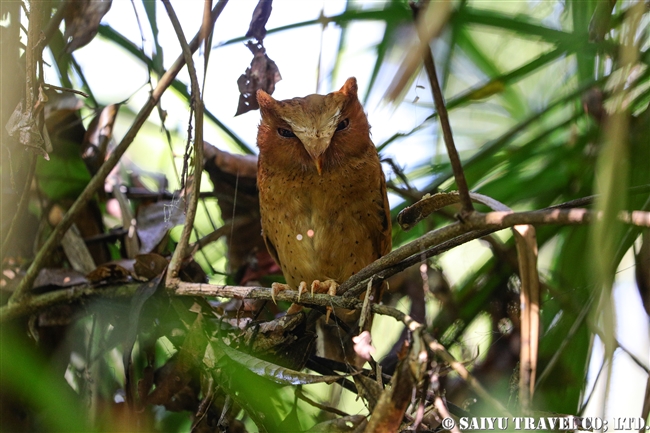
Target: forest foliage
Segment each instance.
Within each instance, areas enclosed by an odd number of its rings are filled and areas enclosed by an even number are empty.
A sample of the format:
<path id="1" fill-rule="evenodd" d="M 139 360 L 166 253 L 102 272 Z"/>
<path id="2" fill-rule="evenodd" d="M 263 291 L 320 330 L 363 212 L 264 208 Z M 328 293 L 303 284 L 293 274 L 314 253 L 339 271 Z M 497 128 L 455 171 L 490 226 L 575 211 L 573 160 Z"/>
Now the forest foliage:
<path id="1" fill-rule="evenodd" d="M 260 1 L 250 16 L 238 17 L 241 37 L 217 42 L 212 37 L 232 4 L 209 0 L 188 35 L 175 14 L 183 2 L 133 0 L 143 41 L 140 46 L 104 21 L 112 1 L 57 1 L 0 2 L 2 182 L 0 313 L 0 431 L 404 431 L 440 431 L 443 417 L 604 414 L 605 401 L 615 398 L 611 367 L 622 358 L 640 379 L 627 396 L 632 415 L 650 421 L 650 384 L 647 328 L 633 346 L 621 334 L 620 304 L 640 307 L 628 313 L 647 325 L 650 306 L 650 2 L 573 0 L 545 2 L 432 1 L 414 5 L 402 0 L 346 3 L 342 11 L 272 29 L 265 26 L 277 2 Z M 393 223 L 393 251 L 342 284 L 336 296 L 303 294 L 299 301 L 308 308 L 296 315 L 282 315 L 299 294 L 287 290 L 272 300 L 271 282 L 284 280 L 260 236 L 255 143 L 241 136 L 204 96 L 216 52 L 236 44 L 251 57 L 238 79 L 209 84 L 240 92 L 227 110 L 235 115 L 257 116 L 256 89 L 273 93 L 284 72 L 298 65 L 282 63 L 265 39 L 311 27 L 339 29 L 336 55 L 320 62 L 315 82 L 341 86 L 349 53 L 372 54 L 368 77 L 359 80 L 362 103 L 380 100 L 392 110 L 389 135 L 373 136 L 387 175 Z M 92 87 L 74 52 L 100 38 L 125 52 L 147 72 L 146 97 L 107 101 L 97 96 L 122 85 L 117 80 Z M 375 315 L 370 339 L 362 334 L 354 348 L 369 359 L 363 370 L 314 355 L 316 339 L 308 329 L 331 305 Z M 173 63 L 165 62 L 159 38 L 162 17 L 171 22 L 182 53 Z M 376 44 L 349 37 L 355 24 L 370 22 L 383 29 Z M 380 304 L 365 305 L 358 296 L 381 281 L 389 282 Z M 185 130 L 170 128 L 167 107 L 181 101 Z M 167 160 L 157 171 L 141 168 L 162 148 Z M 617 275 L 632 266 L 635 275 L 622 292 Z M 425 113 L 411 129 L 397 121 L 415 112 Z M 44 67 L 56 71 L 57 84 L 45 80 Z M 359 333 L 333 318 L 347 337 Z M 204 130 L 217 131 L 218 141 L 207 143 Z M 604 394 L 595 392 L 597 379 L 606 385 Z"/>

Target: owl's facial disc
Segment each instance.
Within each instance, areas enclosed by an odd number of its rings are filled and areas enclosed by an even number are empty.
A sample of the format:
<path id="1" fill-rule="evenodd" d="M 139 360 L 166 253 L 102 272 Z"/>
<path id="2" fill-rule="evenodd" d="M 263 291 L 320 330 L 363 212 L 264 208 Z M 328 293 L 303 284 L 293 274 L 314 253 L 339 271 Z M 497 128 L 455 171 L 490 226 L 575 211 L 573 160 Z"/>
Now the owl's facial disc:
<path id="1" fill-rule="evenodd" d="M 311 122 L 305 122 L 304 118 L 297 122 L 294 118 L 283 118 L 291 127 L 293 132 L 301 141 L 305 149 L 311 157 L 315 164 L 319 175 L 322 174 L 323 156 L 330 144 L 339 123 L 340 110 L 336 109 L 333 113 L 324 113 L 320 116 L 310 118 Z"/>
<path id="2" fill-rule="evenodd" d="M 262 113 L 262 118 L 266 116 L 270 119 L 280 120 L 281 129 L 285 129 L 281 124 L 285 123 L 290 127 L 292 135 L 286 135 L 279 132 L 282 137 L 290 140 L 293 134 L 298 138 L 313 161 L 319 174 L 322 174 L 325 152 L 331 144 L 333 137 L 337 130 L 347 129 L 349 120 L 342 115 L 349 100 L 356 99 L 356 80 L 352 78 L 347 80 L 341 90 L 325 95 L 308 95 L 302 98 L 294 98 L 289 100 L 277 101 L 263 91 L 258 91 L 257 97 Z"/>

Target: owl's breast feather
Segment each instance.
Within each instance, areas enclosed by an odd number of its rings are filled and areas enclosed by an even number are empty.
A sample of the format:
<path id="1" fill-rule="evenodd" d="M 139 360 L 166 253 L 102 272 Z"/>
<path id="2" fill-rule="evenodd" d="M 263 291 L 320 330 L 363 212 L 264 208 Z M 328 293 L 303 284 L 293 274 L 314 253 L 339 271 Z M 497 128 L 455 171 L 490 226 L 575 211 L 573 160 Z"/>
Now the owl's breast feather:
<path id="1" fill-rule="evenodd" d="M 381 230 L 381 220 L 383 199 L 380 185 L 383 175 L 377 158 L 376 164 L 355 164 L 326 171 L 321 175 L 314 173 L 260 173 L 260 201 L 264 234 L 275 248 L 287 282 L 295 288 L 302 280 L 310 284 L 315 279 L 323 280 L 330 279 L 341 282 L 380 256 L 376 240 Z"/>

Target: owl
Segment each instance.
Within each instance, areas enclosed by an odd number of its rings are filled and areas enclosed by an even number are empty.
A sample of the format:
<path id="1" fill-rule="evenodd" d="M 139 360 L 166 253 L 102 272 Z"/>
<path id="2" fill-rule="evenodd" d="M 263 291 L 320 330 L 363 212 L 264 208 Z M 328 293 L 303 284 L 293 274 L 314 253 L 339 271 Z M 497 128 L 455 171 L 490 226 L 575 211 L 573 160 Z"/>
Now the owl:
<path id="1" fill-rule="evenodd" d="M 356 78 L 349 78 L 340 90 L 324 95 L 315 94 L 279 102 L 261 89 L 256 93 L 262 115 L 257 137 L 259 150 L 258 169 L 258 183 L 263 238 L 269 251 L 281 268 L 289 288 L 303 292 L 309 287 L 313 291 L 335 294 L 337 286 L 369 264 L 391 250 L 391 221 L 385 179 L 377 151 L 370 137 L 370 125 L 358 98 Z M 293 305 L 287 313 L 299 311 L 299 307 Z M 287 288 L 276 284 L 275 291 Z"/>

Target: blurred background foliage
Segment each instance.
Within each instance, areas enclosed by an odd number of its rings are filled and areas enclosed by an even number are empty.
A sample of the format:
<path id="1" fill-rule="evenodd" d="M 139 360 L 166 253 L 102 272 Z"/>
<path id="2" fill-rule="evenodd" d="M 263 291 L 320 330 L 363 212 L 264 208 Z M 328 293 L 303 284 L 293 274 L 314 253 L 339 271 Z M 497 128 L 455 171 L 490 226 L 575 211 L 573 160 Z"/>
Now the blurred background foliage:
<path id="1" fill-rule="evenodd" d="M 650 177 L 650 82 L 649 3 L 640 1 L 592 0 L 486 2 L 457 0 L 440 35 L 431 43 L 455 138 L 470 189 L 496 199 L 517 211 L 540 209 L 601 193 L 597 208 L 612 213 L 622 208 L 648 210 Z M 2 60 L 2 174 L 3 304 L 36 251 L 97 170 L 107 152 L 122 140 L 152 88 L 181 52 L 160 2 L 117 0 L 104 11 L 95 10 L 97 36 L 93 38 L 91 20 L 75 7 L 93 2 L 43 2 L 42 28 L 47 35 L 41 79 L 52 85 L 82 90 L 87 98 L 48 88 L 44 120 L 53 145 L 48 161 L 38 155 L 25 212 L 16 223 L 10 243 L 4 243 L 30 172 L 31 153 L 23 151 L 4 126 L 24 94 L 29 3 L 1 2 Z M 650 238 L 638 228 L 618 230 L 612 225 L 612 254 L 592 227 L 538 227 L 539 269 L 542 280 L 539 354 L 534 410 L 564 414 L 648 417 Z M 135 342 L 132 367 L 141 385 L 173 367 L 189 375 L 191 354 L 210 363 L 192 347 L 192 301 L 151 301 L 140 311 L 128 300 L 116 298 L 44 312 L 2 324 L 2 430 L 64 431 L 94 426 L 121 431 L 137 429 L 124 405 L 128 393 L 122 359 L 130 338 Z M 303 3 L 275 0 L 263 44 L 282 75 L 274 96 L 280 99 L 337 89 L 348 76 L 356 76 L 387 176 L 393 217 L 426 194 L 456 189 L 425 72 L 417 68 L 393 103 L 384 99 L 393 78 L 400 73 L 408 47 L 416 38 L 412 13 L 406 1 Z M 394 277 L 385 300 L 427 324 L 429 332 L 451 350 L 504 406 L 516 413 L 519 348 L 519 285 L 516 253 L 511 231 L 504 230 L 430 259 Z M 130 281 L 129 268 L 122 260 L 135 258 L 128 250 L 126 215 L 137 216 L 140 244 L 165 257 L 173 250 L 184 217 L 167 213 L 178 206 L 190 107 L 189 75 L 183 69 L 106 182 L 107 188 L 75 222 L 97 265 L 112 261 L 128 271 L 104 266 L 102 277 L 86 276 L 86 283 Z M 176 393 L 150 398 L 137 422 L 138 429 L 157 431 L 225 431 L 253 431 L 266 421 L 280 430 L 305 429 L 328 419 L 327 413 L 295 397 L 294 388 L 277 385 L 236 367 L 220 392 L 192 374 L 184 383 L 197 392 L 186 405 Z M 253 56 L 243 44 L 256 1 L 227 3 L 207 44 L 195 54 L 205 105 L 205 139 L 228 154 L 254 155 L 258 111 L 234 117 L 239 95 L 237 79 Z M 193 258 L 202 268 L 187 272 L 196 280 L 206 277 L 213 283 L 243 284 L 253 280 L 269 286 L 274 266 L 265 263 L 250 225 L 200 249 Z M 254 209 L 254 181 L 209 169 L 206 164 L 202 197 L 192 242 Z M 380 316 L 372 327 L 377 359 L 390 375 L 404 326 Z M 353 393 L 336 385 L 305 385 L 306 396 L 352 414 L 369 412 Z M 441 379 L 448 401 L 473 414 L 495 416 L 453 372 Z M 447 207 L 405 233 L 394 223 L 394 248 L 453 221 L 455 209 Z M 200 26 L 204 2 L 174 2 L 188 39 Z M 209 304 L 228 322 L 245 307 L 216 299 Z M 57 250 L 46 268 L 75 270 L 67 251 Z M 197 402 L 205 400 L 206 389 L 214 393 L 210 415 L 198 416 Z M 62 290 L 53 273 L 44 276 L 40 290 Z M 266 305 L 266 318 L 280 312 Z M 600 278 L 604 259 L 609 277 Z M 60 13 L 65 21 L 52 26 Z"/>

